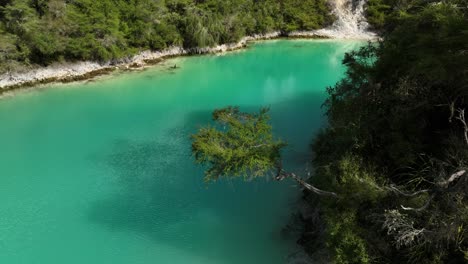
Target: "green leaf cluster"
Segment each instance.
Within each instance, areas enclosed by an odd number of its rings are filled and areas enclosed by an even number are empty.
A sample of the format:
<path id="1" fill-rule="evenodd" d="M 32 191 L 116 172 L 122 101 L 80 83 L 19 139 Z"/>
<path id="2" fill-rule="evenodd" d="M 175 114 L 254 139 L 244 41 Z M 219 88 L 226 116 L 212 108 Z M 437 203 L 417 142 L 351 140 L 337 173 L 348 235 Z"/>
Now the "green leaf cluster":
<path id="1" fill-rule="evenodd" d="M 215 126 L 205 127 L 201 128 L 196 134 L 192 135 L 192 151 L 197 162 L 208 166 L 205 175 L 206 181 L 216 180 L 223 176 L 233 177 L 237 176 L 241 176 L 246 179 L 263 176 L 278 167 L 280 162 L 280 150 L 287 145 L 280 140 L 274 140 L 269 122 L 268 109 L 262 109 L 259 113 L 253 114 L 240 112 L 239 107 L 228 107 L 213 111 L 213 119 L 215 122 Z"/>

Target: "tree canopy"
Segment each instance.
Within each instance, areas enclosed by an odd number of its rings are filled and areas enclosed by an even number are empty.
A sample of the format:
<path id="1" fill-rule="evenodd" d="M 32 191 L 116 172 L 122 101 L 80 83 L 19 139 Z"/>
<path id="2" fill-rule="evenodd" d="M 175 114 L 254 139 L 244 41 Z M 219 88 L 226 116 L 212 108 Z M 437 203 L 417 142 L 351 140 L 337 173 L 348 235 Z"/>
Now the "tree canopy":
<path id="1" fill-rule="evenodd" d="M 198 132 L 192 136 L 192 151 L 197 162 L 208 165 L 205 180 L 215 180 L 223 176 L 242 176 L 246 178 L 263 176 L 273 171 L 278 170 L 281 156 L 280 151 L 286 144 L 280 140 L 277 140 L 273 138 L 269 122 L 268 109 L 264 108 L 258 113 L 252 114 L 240 112 L 238 107 L 228 107 L 223 109 L 215 110 L 212 117 L 217 126 L 210 126 L 201 128 Z"/>

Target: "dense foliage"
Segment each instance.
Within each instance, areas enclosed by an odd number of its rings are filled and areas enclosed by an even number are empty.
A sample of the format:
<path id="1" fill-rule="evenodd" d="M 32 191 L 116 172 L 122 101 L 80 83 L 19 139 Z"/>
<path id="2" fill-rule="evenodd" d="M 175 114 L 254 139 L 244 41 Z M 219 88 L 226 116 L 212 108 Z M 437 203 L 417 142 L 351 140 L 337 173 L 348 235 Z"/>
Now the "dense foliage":
<path id="1" fill-rule="evenodd" d="M 141 50 L 149 49 L 158 50 L 174 45 L 189 47 L 203 47 L 238 41 L 242 37 L 247 35 L 265 33 L 277 30 L 285 32 L 296 30 L 309 30 L 319 28 L 331 23 L 332 18 L 324 0 L 143 0 L 0 0 L 0 72 L 17 69 L 19 66 L 31 64 L 48 64 L 55 61 L 70 60 L 86 60 L 105 61 L 121 58 Z"/>
<path id="2" fill-rule="evenodd" d="M 343 62 L 348 68 L 346 77 L 329 91 L 330 97 L 326 103 L 329 125 L 317 138 L 313 146 L 316 156 L 314 164 L 318 172 L 314 180 L 318 186 L 337 192 L 340 196 L 335 200 L 322 200 L 320 204 L 327 227 L 324 237 L 336 263 L 466 263 L 468 259 L 468 122 L 465 116 L 468 111 L 468 31 L 467 6 L 460 1 L 447 1 L 435 4 L 426 2 L 405 1 L 405 5 L 412 8 L 401 9 L 386 21 L 382 21 L 386 31 L 383 41 L 377 44 L 371 44 L 347 55 Z"/>
<path id="3" fill-rule="evenodd" d="M 257 177 L 261 177 L 274 170 L 279 166 L 280 158 L 280 150 L 285 146 L 284 142 L 273 138 L 269 122 L 268 109 L 263 109 L 257 114 L 241 113 L 238 107 L 228 107 L 223 109 L 215 110 L 213 116 L 216 126 L 203 127 L 197 133 L 192 136 L 192 151 L 197 162 L 208 166 L 205 175 L 205 181 L 216 180 L 221 177 L 237 176 L 241 176 L 245 178 Z"/>

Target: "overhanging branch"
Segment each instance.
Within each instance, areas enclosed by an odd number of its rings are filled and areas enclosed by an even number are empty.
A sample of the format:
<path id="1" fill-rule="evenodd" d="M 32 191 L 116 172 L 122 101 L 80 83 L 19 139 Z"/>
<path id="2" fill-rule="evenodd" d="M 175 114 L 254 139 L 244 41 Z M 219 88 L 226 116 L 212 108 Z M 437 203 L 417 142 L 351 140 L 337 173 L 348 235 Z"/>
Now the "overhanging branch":
<path id="1" fill-rule="evenodd" d="M 304 181 L 304 180 L 293 173 L 287 173 L 280 169 L 277 176 L 276 175 L 276 180 L 280 181 L 285 179 L 286 178 L 292 178 L 295 180 L 305 188 L 310 191 L 316 194 L 323 196 L 329 196 L 337 198 L 338 196 L 336 193 L 322 190 Z"/>

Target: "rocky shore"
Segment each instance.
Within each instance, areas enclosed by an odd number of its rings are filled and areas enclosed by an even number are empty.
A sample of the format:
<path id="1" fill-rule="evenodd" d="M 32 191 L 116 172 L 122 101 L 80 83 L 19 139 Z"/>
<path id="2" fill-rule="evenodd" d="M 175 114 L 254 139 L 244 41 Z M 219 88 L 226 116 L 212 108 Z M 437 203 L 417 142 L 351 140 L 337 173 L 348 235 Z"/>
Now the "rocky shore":
<path id="1" fill-rule="evenodd" d="M 199 54 L 208 54 L 221 53 L 245 48 L 250 41 L 274 39 L 283 37 L 292 38 L 334 38 L 334 36 L 329 36 L 326 34 L 320 34 L 320 31 L 298 31 L 285 34 L 278 31 L 265 34 L 249 36 L 242 38 L 239 42 L 230 44 L 224 44 L 213 47 L 185 49 L 181 47 L 173 47 L 160 51 L 143 51 L 133 56 L 103 63 L 87 61 L 79 62 L 54 64 L 46 67 L 40 67 L 34 68 L 25 72 L 9 72 L 0 75 L 0 95 L 22 88 L 30 87 L 35 85 L 56 82 L 70 82 L 89 79 L 94 77 L 112 72 L 119 69 L 137 69 L 160 62 L 167 58 L 179 56 Z M 364 36 L 359 36 L 358 39 L 368 39 Z"/>
<path id="2" fill-rule="evenodd" d="M 20 88 L 41 84 L 55 82 L 69 82 L 89 79 L 99 75 L 106 74 L 118 69 L 132 69 L 144 67 L 161 61 L 167 58 L 186 55 L 197 54 L 206 54 L 221 53 L 245 48 L 249 41 L 262 40 L 278 38 L 284 36 L 279 32 L 273 32 L 267 34 L 244 37 L 238 43 L 218 45 L 214 47 L 186 49 L 180 47 L 172 47 L 162 51 L 144 51 L 131 57 L 125 58 L 104 63 L 92 62 L 89 61 L 57 64 L 45 67 L 39 67 L 25 72 L 11 73 L 7 73 L 0 75 L 0 95 Z"/>

